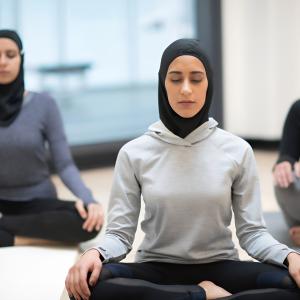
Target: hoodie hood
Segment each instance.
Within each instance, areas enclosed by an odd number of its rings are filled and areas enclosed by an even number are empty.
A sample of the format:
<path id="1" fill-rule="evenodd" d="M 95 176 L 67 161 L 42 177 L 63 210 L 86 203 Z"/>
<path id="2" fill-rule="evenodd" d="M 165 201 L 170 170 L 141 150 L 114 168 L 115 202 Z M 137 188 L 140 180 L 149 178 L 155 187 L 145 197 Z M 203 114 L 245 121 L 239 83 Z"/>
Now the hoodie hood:
<path id="1" fill-rule="evenodd" d="M 191 146 L 207 138 L 211 134 L 212 134 L 217 127 L 218 123 L 213 118 L 209 118 L 209 120 L 198 127 L 184 138 L 182 138 L 176 135 L 167 128 L 161 120 L 151 125 L 146 133 L 146 134 L 170 144 L 182 146 Z"/>

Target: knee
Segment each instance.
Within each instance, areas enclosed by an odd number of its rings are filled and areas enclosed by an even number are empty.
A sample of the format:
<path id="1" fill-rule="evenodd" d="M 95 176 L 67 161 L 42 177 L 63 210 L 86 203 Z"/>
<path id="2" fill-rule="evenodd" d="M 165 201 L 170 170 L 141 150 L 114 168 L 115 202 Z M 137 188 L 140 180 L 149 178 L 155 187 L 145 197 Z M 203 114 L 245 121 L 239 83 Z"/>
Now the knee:
<path id="1" fill-rule="evenodd" d="M 293 192 L 293 188 L 292 190 L 291 184 L 289 187 L 285 188 L 277 186 L 274 186 L 274 191 L 277 202 L 281 205 L 286 203 L 287 196 L 289 199 L 291 195 Z"/>
<path id="2" fill-rule="evenodd" d="M 100 231 L 94 230 L 91 232 L 89 232 L 81 228 L 77 230 L 75 229 L 74 228 L 74 232 L 76 232 L 76 235 L 74 237 L 78 243 L 83 242 L 85 242 L 95 238 L 98 235 L 101 230 Z"/>
<path id="3" fill-rule="evenodd" d="M 290 199 L 294 199 L 296 200 L 300 194 L 300 179 L 295 177 L 294 182 L 293 182 L 287 187 L 280 187 L 277 185 L 274 186 L 274 190 L 277 200 L 282 201 L 286 200 L 287 196 Z"/>
<path id="4" fill-rule="evenodd" d="M 86 232 L 89 234 L 87 235 L 89 240 L 90 239 L 96 238 L 99 233 L 100 233 L 101 229 L 99 230 L 95 230 L 95 229 L 91 232 Z"/>
<path id="5" fill-rule="evenodd" d="M 98 282 L 95 286 L 90 289 L 91 293 L 89 300 L 100 300 L 98 299 L 105 300 L 119 300 L 120 298 L 122 299 L 121 293 L 116 285 L 109 282 L 109 280 L 104 280 L 106 281 L 98 281 Z"/>
<path id="6" fill-rule="evenodd" d="M 259 275 L 257 279 L 257 288 L 273 288 L 288 289 L 292 289 L 297 288 L 296 284 L 289 274 L 288 271 L 282 270 L 284 271 L 274 272 L 265 272 Z"/>
<path id="7" fill-rule="evenodd" d="M 114 278 L 114 276 L 109 268 L 108 268 L 104 265 L 102 268 L 99 278 L 99 281 L 103 281 Z"/>

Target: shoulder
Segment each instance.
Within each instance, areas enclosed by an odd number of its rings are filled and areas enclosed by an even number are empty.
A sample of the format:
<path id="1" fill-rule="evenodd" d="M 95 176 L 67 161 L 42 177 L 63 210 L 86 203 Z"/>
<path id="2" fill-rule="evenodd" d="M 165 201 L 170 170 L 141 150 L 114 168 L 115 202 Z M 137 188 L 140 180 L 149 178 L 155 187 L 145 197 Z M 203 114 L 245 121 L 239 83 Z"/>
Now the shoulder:
<path id="1" fill-rule="evenodd" d="M 56 101 L 54 99 L 49 93 L 43 92 L 30 92 L 33 96 L 33 100 L 34 98 L 37 102 L 38 100 L 40 104 L 47 105 L 52 105 L 50 106 L 56 105 Z"/>
<path id="2" fill-rule="evenodd" d="M 29 91 L 29 97 L 31 98 L 30 103 L 31 103 L 35 106 L 41 107 L 45 109 L 57 108 L 57 104 L 53 97 L 49 94 L 45 92 L 39 92 Z"/>
<path id="3" fill-rule="evenodd" d="M 40 93 L 36 92 L 31 92 L 33 95 L 33 103 L 36 109 L 42 112 L 43 112 L 44 117 L 58 119 L 56 118 L 60 116 L 60 111 L 56 101 L 55 100 L 51 95 L 45 92 Z"/>
<path id="4" fill-rule="evenodd" d="M 291 105 L 290 110 L 290 114 L 291 114 L 295 115 L 300 116 L 300 99 L 298 100 L 297 100 Z"/>
<path id="5" fill-rule="evenodd" d="M 123 153 L 129 156 L 130 157 L 137 155 L 138 153 L 142 153 L 148 148 L 150 143 L 151 143 L 152 138 L 151 137 L 144 134 L 130 141 L 123 145 L 121 149 L 120 148 L 120 153 Z"/>
<path id="6" fill-rule="evenodd" d="M 215 141 L 218 142 L 219 146 L 227 146 L 231 145 L 233 147 L 244 148 L 244 149 L 248 148 L 252 148 L 251 147 L 247 141 L 240 137 L 232 133 L 222 129 L 218 128 L 216 128 L 215 137 Z"/>
<path id="7" fill-rule="evenodd" d="M 247 156 L 252 156 L 253 152 L 252 148 L 249 143 L 240 137 L 234 134 L 222 129 L 218 128 L 217 127 L 212 140 L 212 141 L 218 149 L 220 149 L 224 155 L 227 155 L 230 159 L 235 161 L 236 163 L 240 164 L 244 161 Z"/>
<path id="8" fill-rule="evenodd" d="M 291 107 L 295 109 L 300 109 L 300 99 L 297 100 L 293 103 Z"/>
<path id="9" fill-rule="evenodd" d="M 58 128 L 61 126 L 61 114 L 57 104 L 53 97 L 47 93 L 31 92 L 30 91 L 31 96 L 30 105 L 31 113 L 35 115 L 34 116 L 39 118 L 44 125 L 45 126 L 51 124 Z"/>

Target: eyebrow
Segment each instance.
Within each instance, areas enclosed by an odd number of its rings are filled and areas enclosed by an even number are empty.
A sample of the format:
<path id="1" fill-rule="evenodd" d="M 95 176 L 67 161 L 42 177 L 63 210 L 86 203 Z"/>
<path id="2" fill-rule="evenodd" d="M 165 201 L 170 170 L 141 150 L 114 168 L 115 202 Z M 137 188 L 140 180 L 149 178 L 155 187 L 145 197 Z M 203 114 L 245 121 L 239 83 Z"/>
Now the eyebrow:
<path id="1" fill-rule="evenodd" d="M 205 74 L 205 72 L 203 71 L 192 71 L 189 73 L 196 74 Z M 182 72 L 180 71 L 172 71 L 168 72 L 168 74 L 182 74 Z"/>
<path id="2" fill-rule="evenodd" d="M 8 53 L 18 53 L 18 50 L 12 49 L 6 49 L 4 50 L 3 51 L 3 52 Z"/>

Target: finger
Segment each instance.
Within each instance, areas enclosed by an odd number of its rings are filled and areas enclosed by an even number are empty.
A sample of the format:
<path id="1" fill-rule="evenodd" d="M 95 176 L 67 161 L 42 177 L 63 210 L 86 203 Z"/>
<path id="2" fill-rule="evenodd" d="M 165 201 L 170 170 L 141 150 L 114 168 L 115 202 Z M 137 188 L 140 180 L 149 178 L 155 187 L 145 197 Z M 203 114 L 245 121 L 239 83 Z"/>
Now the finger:
<path id="1" fill-rule="evenodd" d="M 89 232 L 94 231 L 92 230 L 96 227 L 98 215 L 97 216 L 97 212 L 94 208 L 91 212 L 91 218 L 87 229 Z"/>
<path id="2" fill-rule="evenodd" d="M 292 178 L 291 180 L 291 172 L 286 168 L 282 168 L 280 174 L 281 179 L 282 181 L 283 187 L 287 188 L 291 182 Z"/>
<path id="3" fill-rule="evenodd" d="M 93 216 L 92 214 L 92 210 L 89 206 L 88 210 L 88 214 L 86 220 L 83 225 L 83 229 L 88 230 L 89 227 L 92 221 Z"/>
<path id="4" fill-rule="evenodd" d="M 102 207 L 99 205 L 96 206 L 95 215 L 95 225 L 94 229 L 97 231 L 99 231 L 100 230 L 103 223 L 103 214 Z"/>
<path id="5" fill-rule="evenodd" d="M 287 183 L 283 174 L 282 171 L 278 171 L 278 176 L 277 174 L 278 182 L 278 183 L 281 188 L 283 188 L 287 187 Z"/>
<path id="6" fill-rule="evenodd" d="M 289 185 L 289 180 L 287 176 L 283 173 L 284 174 L 281 174 L 282 187 L 285 188 L 287 188 Z"/>
<path id="7" fill-rule="evenodd" d="M 284 179 L 282 173 L 282 165 L 280 164 L 278 165 L 277 165 L 275 170 L 274 173 L 274 177 L 276 182 L 278 186 L 282 188 L 286 186 L 285 185 Z"/>
<path id="8" fill-rule="evenodd" d="M 80 276 L 79 269 L 74 275 L 73 273 L 74 278 L 73 280 L 75 284 L 74 283 L 74 288 L 75 290 L 77 295 L 79 295 L 79 297 L 82 297 L 78 299 L 84 298 L 82 299 L 87 299 L 87 298 L 85 294 L 82 290 L 80 284 Z"/>
<path id="9" fill-rule="evenodd" d="M 103 214 L 101 208 L 100 211 L 98 213 L 97 221 L 96 226 L 96 230 L 98 231 L 100 230 L 103 223 Z"/>
<path id="10" fill-rule="evenodd" d="M 291 168 L 289 164 L 286 168 L 285 166 L 283 173 L 284 171 L 284 175 L 288 183 L 289 186 L 294 180 L 292 169 Z"/>
<path id="11" fill-rule="evenodd" d="M 300 166 L 299 162 L 296 162 L 294 165 L 295 176 L 296 175 L 298 177 L 300 177 Z"/>
<path id="12" fill-rule="evenodd" d="M 82 201 L 77 201 L 76 204 L 76 208 L 78 212 L 83 219 L 86 219 L 88 214 L 87 213 L 87 212 Z"/>
<path id="13" fill-rule="evenodd" d="M 69 296 L 70 299 L 72 296 L 73 296 L 70 288 L 70 284 L 69 279 L 70 281 L 70 275 L 68 274 L 65 280 L 65 285 L 67 292 Z"/>
<path id="14" fill-rule="evenodd" d="M 98 209 L 97 205 L 93 205 L 93 204 L 88 207 L 89 213 L 89 219 L 86 225 L 86 230 L 90 232 L 95 228 L 98 221 Z"/>
<path id="15" fill-rule="evenodd" d="M 291 165 L 289 162 L 283 162 L 277 165 L 273 174 L 274 174 L 274 178 L 278 185 L 283 188 L 287 188 L 292 181 L 293 183 L 293 177 Z"/>
<path id="16" fill-rule="evenodd" d="M 92 286 L 94 286 L 98 280 L 98 279 L 100 275 L 101 270 L 101 266 L 98 262 L 97 264 L 95 263 L 89 280 L 89 284 Z"/>
<path id="17" fill-rule="evenodd" d="M 81 270 L 80 273 L 80 282 L 79 280 L 80 288 L 81 290 L 87 299 L 89 298 L 91 294 L 87 283 L 87 272 L 85 270 Z"/>
<path id="18" fill-rule="evenodd" d="M 68 292 L 71 297 L 73 296 L 76 300 L 79 299 L 80 299 L 80 295 L 77 292 L 75 288 L 74 282 L 74 278 L 73 273 L 70 273 L 69 276 L 69 285 L 68 283 L 69 288 L 69 292 Z"/>

